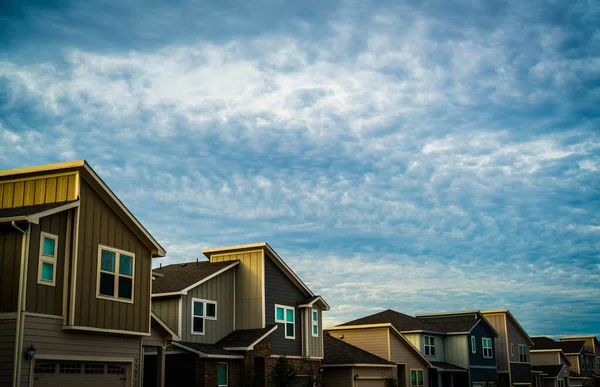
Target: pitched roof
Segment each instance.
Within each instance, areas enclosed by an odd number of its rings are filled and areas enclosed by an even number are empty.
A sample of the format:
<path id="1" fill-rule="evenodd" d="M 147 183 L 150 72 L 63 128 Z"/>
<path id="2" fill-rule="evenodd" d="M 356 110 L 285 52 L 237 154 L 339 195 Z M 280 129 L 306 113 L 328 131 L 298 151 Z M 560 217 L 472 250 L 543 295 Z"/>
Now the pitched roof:
<path id="1" fill-rule="evenodd" d="M 217 358 L 222 357 L 226 358 L 229 357 L 240 358 L 244 357 L 238 353 L 232 351 L 226 350 L 215 344 L 204 344 L 189 342 L 173 342 L 172 344 L 176 346 L 196 353 L 202 357 L 208 357 Z"/>
<path id="2" fill-rule="evenodd" d="M 508 309 L 502 309 L 498 310 L 492 310 L 480 311 L 481 314 L 485 316 L 486 315 L 496 314 L 501 313 L 506 315 L 513 323 L 521 332 L 526 339 L 528 340 L 531 345 L 533 345 L 533 343 L 529 335 L 514 316 L 512 314 Z"/>
<path id="3" fill-rule="evenodd" d="M 75 207 L 79 205 L 79 200 L 78 200 L 64 202 L 43 204 L 37 205 L 27 206 L 12 208 L 0 209 L 0 222 L 24 220 L 37 224 L 39 223 L 39 218 L 46 216 Z"/>
<path id="4" fill-rule="evenodd" d="M 539 366 L 535 365 L 531 368 L 536 371 L 540 371 L 545 374 L 548 376 L 546 377 L 556 378 L 564 367 L 565 366 L 561 364 L 559 365 L 547 365 Z"/>
<path id="5" fill-rule="evenodd" d="M 266 327 L 257 329 L 235 330 L 215 344 L 219 346 L 231 350 L 252 350 L 254 346 L 267 337 L 274 331 L 277 329 L 277 325 L 269 325 Z"/>
<path id="6" fill-rule="evenodd" d="M 324 365 L 337 365 L 360 364 L 393 365 L 393 363 L 366 351 L 333 337 L 326 333 L 325 333 L 323 338 L 324 342 L 324 357 L 322 363 Z"/>
<path id="7" fill-rule="evenodd" d="M 403 332 L 421 330 L 436 332 L 440 332 L 437 327 L 414 317 L 389 309 L 387 310 L 364 317 L 338 325 L 339 326 L 345 326 L 366 325 L 387 323 L 391 323 L 398 331 Z"/>
<path id="8" fill-rule="evenodd" d="M 566 354 L 579 354 L 583 349 L 585 344 L 585 340 L 556 341 L 551 338 L 543 336 L 536 336 L 531 338 L 534 344 L 533 350 L 556 349 L 560 349 Z"/>
<path id="9" fill-rule="evenodd" d="M 445 362 L 433 362 L 432 360 L 431 364 L 436 368 L 447 371 L 467 371 L 467 369 Z"/>
<path id="10" fill-rule="evenodd" d="M 299 303 L 299 308 L 306 307 L 310 307 L 317 302 L 320 302 L 326 310 L 330 310 L 330 307 L 322 297 L 322 296 L 318 295 L 314 295 L 314 296 L 308 298 Z"/>
<path id="11" fill-rule="evenodd" d="M 152 283 L 152 292 L 153 296 L 164 294 L 181 292 L 185 293 L 186 289 L 196 286 L 202 282 L 219 274 L 238 264 L 240 261 L 214 262 L 205 262 L 195 262 L 181 263 L 164 266 L 153 270 L 153 272 L 163 275 L 161 276 L 156 276 Z"/>

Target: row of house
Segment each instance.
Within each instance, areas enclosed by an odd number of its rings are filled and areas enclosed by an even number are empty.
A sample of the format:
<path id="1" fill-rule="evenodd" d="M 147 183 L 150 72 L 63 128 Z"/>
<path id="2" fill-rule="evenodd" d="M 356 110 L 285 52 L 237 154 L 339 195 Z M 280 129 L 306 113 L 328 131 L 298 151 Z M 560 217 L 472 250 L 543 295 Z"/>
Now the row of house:
<path id="1" fill-rule="evenodd" d="M 382 386 L 386 380 L 394 380 L 401 386 L 419 387 L 476 386 L 581 386 L 600 382 L 600 348 L 595 337 L 564 337 L 557 341 L 550 338 L 530 337 L 508 310 L 409 315 L 388 310 L 329 328 L 323 328 L 323 314 L 331 308 L 322 296 L 315 294 L 266 242 L 202 250 L 206 259 L 157 267 L 152 260 L 166 256 L 165 250 L 84 160 L 57 164 L 0 171 L 0 386 L 254 386 L 265 386 L 282 357 L 295 370 L 294 386 Z"/>

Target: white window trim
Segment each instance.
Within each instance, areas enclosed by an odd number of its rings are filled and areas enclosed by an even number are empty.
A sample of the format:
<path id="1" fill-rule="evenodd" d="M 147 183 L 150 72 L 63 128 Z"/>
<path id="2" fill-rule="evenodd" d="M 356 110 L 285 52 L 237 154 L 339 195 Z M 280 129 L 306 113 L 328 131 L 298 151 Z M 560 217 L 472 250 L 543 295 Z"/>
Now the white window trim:
<path id="1" fill-rule="evenodd" d="M 224 362 L 219 362 L 218 365 L 224 364 L 226 367 L 226 384 L 218 384 L 218 387 L 227 387 L 228 385 L 228 363 Z M 217 370 L 217 379 L 218 377 L 218 368 Z"/>
<path id="2" fill-rule="evenodd" d="M 471 336 L 471 339 L 472 353 L 476 354 L 474 353 L 478 352 L 476 350 L 476 338 L 475 336 Z"/>
<path id="3" fill-rule="evenodd" d="M 206 320 L 216 321 L 218 314 L 218 308 L 217 301 L 195 298 L 191 298 L 191 324 L 190 328 L 191 330 L 191 334 L 196 335 L 205 335 L 206 329 Z M 203 317 L 203 331 L 201 332 L 194 331 L 194 317 Z M 196 316 L 194 313 L 194 306 L 195 302 L 203 302 L 203 316 Z M 215 305 L 215 317 L 206 317 L 206 303 L 210 303 Z"/>
<path id="4" fill-rule="evenodd" d="M 41 285 L 50 286 L 55 286 L 56 280 L 58 248 L 58 236 L 56 235 L 44 232 L 41 232 L 40 239 L 40 246 L 38 268 L 38 276 L 37 283 Z M 44 238 L 54 239 L 55 243 L 54 257 L 43 254 L 44 243 Z M 52 281 L 42 280 L 42 270 L 43 262 L 45 262 L 53 265 L 53 270 Z"/>
<path id="5" fill-rule="evenodd" d="M 99 244 L 98 246 L 97 263 L 97 288 L 96 297 L 99 299 L 129 303 L 133 304 L 135 297 L 135 253 Z M 115 253 L 115 273 L 105 272 L 115 276 L 114 293 L 113 297 L 106 295 L 100 294 L 100 284 L 101 264 L 101 256 L 102 250 L 110 251 Z M 121 298 L 118 297 L 118 282 L 119 276 L 130 278 L 132 279 L 132 288 L 131 299 Z M 121 254 L 132 257 L 132 275 L 130 276 L 119 274 L 120 258 Z"/>
<path id="6" fill-rule="evenodd" d="M 295 320 L 296 316 L 295 307 L 277 304 L 274 305 L 275 321 L 277 323 L 283 323 L 284 325 L 284 337 L 287 339 L 295 339 Z M 287 310 L 291 310 L 293 311 L 294 321 L 290 323 L 293 325 L 293 333 L 292 337 L 287 335 L 287 330 L 284 324 L 288 324 L 290 322 L 285 321 L 287 313 Z M 278 320 L 277 317 L 277 308 L 283 308 L 284 310 L 284 319 L 282 320 Z"/>
<path id="7" fill-rule="evenodd" d="M 514 356 L 515 355 L 514 350 L 514 343 L 510 343 L 511 355 L 512 356 Z"/>
<path id="8" fill-rule="evenodd" d="M 433 338 L 435 343 L 435 337 L 430 335 L 424 335 L 423 342 L 423 351 L 426 356 L 435 357 L 438 355 L 436 354 L 431 354 L 431 347 L 437 354 L 436 348 L 436 344 L 432 344 L 431 343 L 431 338 Z M 428 337 L 429 339 L 429 344 L 426 344 L 425 341 L 425 337 Z M 426 353 L 428 347 L 429 349 L 429 354 Z"/>
<path id="9" fill-rule="evenodd" d="M 519 353 L 519 362 L 527 363 L 527 346 L 522 344 L 520 344 L 518 345 Z M 525 355 L 525 361 L 522 361 L 521 359 L 521 355 Z M 524 353 L 521 352 L 521 348 L 525 348 L 525 349 Z"/>
<path id="10" fill-rule="evenodd" d="M 483 337 L 482 340 L 482 352 L 483 358 L 490 359 L 494 358 L 493 357 L 493 350 L 492 339 L 490 338 Z M 487 342 L 489 341 L 490 346 L 488 347 L 486 346 L 486 342 Z M 488 348 L 489 350 L 490 355 L 488 356 L 485 354 L 488 352 Z"/>
<path id="11" fill-rule="evenodd" d="M 425 383 L 425 377 L 424 379 L 425 373 L 424 375 L 423 369 L 410 369 L 409 372 L 409 383 L 411 387 L 415 386 L 420 387 L 424 387 Z M 419 370 L 422 374 L 423 382 L 423 384 L 419 384 L 418 381 L 418 374 Z M 414 370 L 416 373 L 416 384 L 412 384 L 412 375 L 411 375 Z"/>
<path id="12" fill-rule="evenodd" d="M 319 313 L 317 309 L 311 309 L 311 333 L 312 337 L 319 337 Z M 313 316 L 315 312 L 318 319 L 314 320 Z M 316 326 L 317 328 L 317 332 L 315 335 L 314 331 L 314 327 Z"/>

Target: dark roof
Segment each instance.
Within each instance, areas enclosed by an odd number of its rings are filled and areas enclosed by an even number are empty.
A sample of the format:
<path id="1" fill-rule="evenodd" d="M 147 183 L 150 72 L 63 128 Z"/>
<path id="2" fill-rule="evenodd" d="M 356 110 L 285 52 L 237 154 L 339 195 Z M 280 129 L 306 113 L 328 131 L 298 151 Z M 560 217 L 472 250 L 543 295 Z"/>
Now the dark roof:
<path id="1" fill-rule="evenodd" d="M 432 325 L 435 326 L 437 331 L 450 333 L 453 332 L 468 332 L 480 321 L 475 319 L 471 318 L 469 319 L 460 319 L 456 321 L 434 322 L 428 322 Z"/>
<path id="2" fill-rule="evenodd" d="M 239 356 L 240 354 L 235 352 L 226 350 L 215 344 L 204 344 L 189 342 L 176 342 L 175 345 L 180 344 L 184 346 L 205 354 L 210 355 L 218 355 L 235 356 Z"/>
<path id="3" fill-rule="evenodd" d="M 580 353 L 583 349 L 585 344 L 585 340 L 577 341 L 556 341 L 551 338 L 539 336 L 540 337 L 533 337 L 531 338 L 534 344 L 533 350 L 556 349 L 562 350 L 565 354 L 574 353 Z"/>
<path id="4" fill-rule="evenodd" d="M 164 275 L 161 277 L 156 277 L 152 282 L 152 294 L 158 294 L 176 292 L 180 291 L 204 279 L 209 276 L 214 274 L 228 266 L 229 266 L 239 261 L 214 262 L 214 263 L 204 261 L 202 262 L 195 262 L 174 264 L 155 269 L 152 271 Z"/>
<path id="5" fill-rule="evenodd" d="M 467 371 L 466 369 L 446 362 L 433 362 L 432 360 L 431 365 L 432 363 L 433 367 L 440 368 L 441 370 L 458 371 Z"/>
<path id="6" fill-rule="evenodd" d="M 70 201 L 66 202 L 54 203 L 35 205 L 14 208 L 0 209 L 0 218 L 5 218 L 21 216 L 27 216 L 36 214 L 41 212 L 59 207 L 68 204 L 75 202 L 76 201 Z"/>
<path id="7" fill-rule="evenodd" d="M 224 348 L 246 348 L 256 343 L 260 339 L 271 331 L 277 325 L 268 325 L 267 327 L 258 329 L 237 330 L 232 332 L 215 344 Z"/>
<path id="8" fill-rule="evenodd" d="M 323 365 L 361 364 L 373 364 L 390 365 L 395 364 L 384 359 L 331 336 L 325 332 L 324 341 L 324 358 L 322 362 Z"/>
<path id="9" fill-rule="evenodd" d="M 559 364 L 561 365 L 550 365 L 536 366 L 532 366 L 532 369 L 536 371 L 540 371 L 547 375 L 549 377 L 550 377 L 554 378 L 558 376 L 564 366 L 565 365 Z"/>
<path id="10" fill-rule="evenodd" d="M 439 331 L 437 327 L 424 321 L 417 319 L 417 318 L 388 309 L 384 311 L 364 317 L 339 325 L 340 326 L 366 325 L 371 324 L 391 323 L 399 332 L 417 330 Z"/>

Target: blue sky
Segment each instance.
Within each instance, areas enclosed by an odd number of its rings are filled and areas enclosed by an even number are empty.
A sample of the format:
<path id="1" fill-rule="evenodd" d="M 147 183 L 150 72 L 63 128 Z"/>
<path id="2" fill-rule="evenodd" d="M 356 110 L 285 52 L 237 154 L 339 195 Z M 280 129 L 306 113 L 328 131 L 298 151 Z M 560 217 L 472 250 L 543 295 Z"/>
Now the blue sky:
<path id="1" fill-rule="evenodd" d="M 318 1 L 85 1 L 4 1 L 0 6 L 0 169 L 85 158 L 169 251 L 164 263 L 198 259 L 202 248 L 267 241 L 316 292 L 323 294 L 333 307 L 325 322 L 330 326 L 390 307 L 409 314 L 454 310 L 509 308 L 531 334 L 600 333 L 600 4 L 592 1 Z"/>

